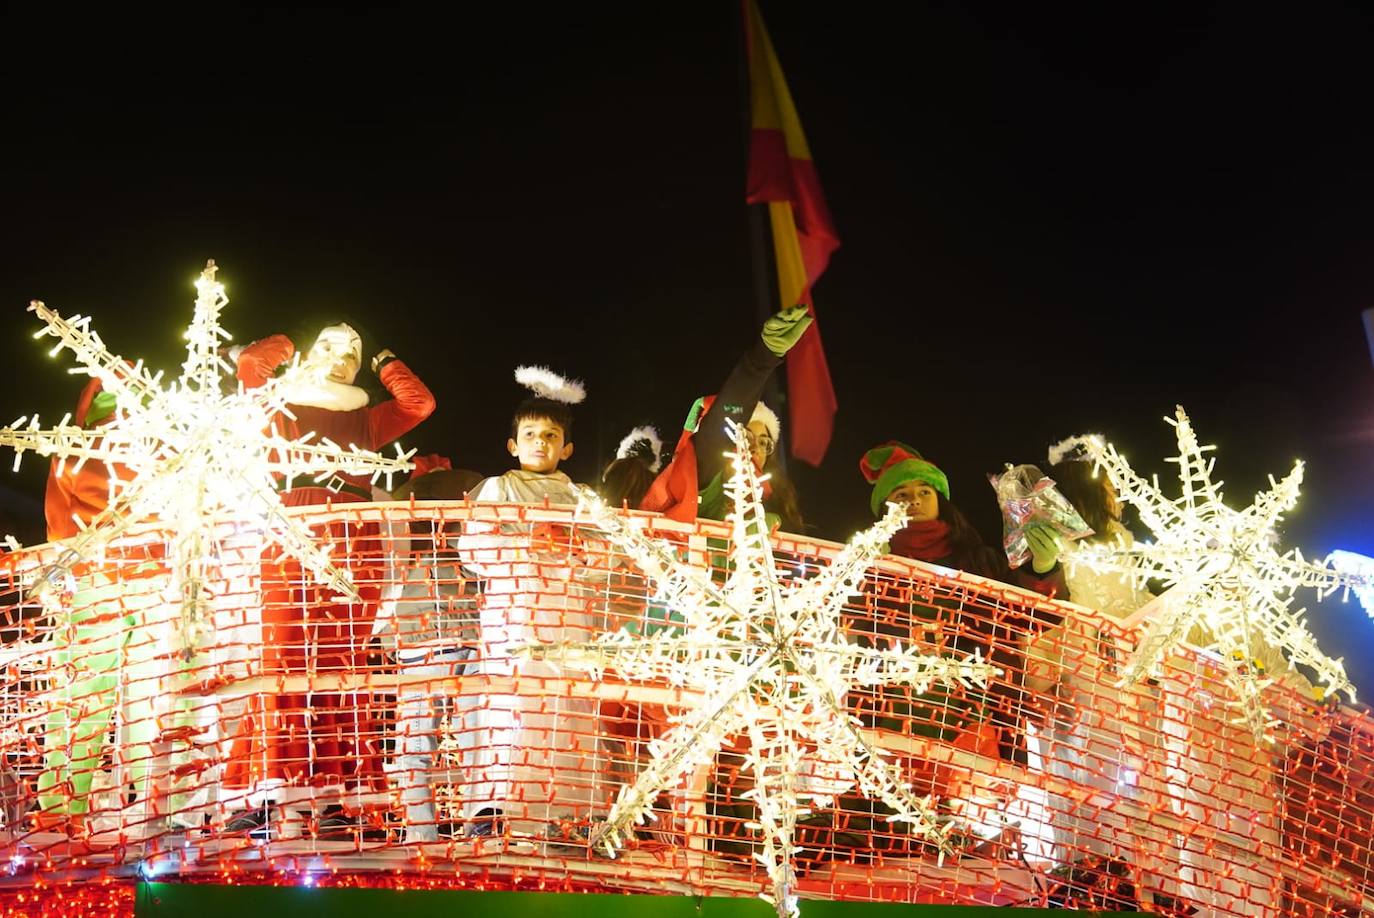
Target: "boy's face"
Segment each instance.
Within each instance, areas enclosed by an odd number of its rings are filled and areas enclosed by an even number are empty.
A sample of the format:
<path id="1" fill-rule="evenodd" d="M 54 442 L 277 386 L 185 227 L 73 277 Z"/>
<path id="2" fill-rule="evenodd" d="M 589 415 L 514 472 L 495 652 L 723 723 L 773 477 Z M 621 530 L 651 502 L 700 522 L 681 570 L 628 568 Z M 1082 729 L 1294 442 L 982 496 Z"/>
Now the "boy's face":
<path id="1" fill-rule="evenodd" d="M 550 473 L 556 471 L 559 463 L 569 458 L 573 452 L 573 443 L 564 441 L 564 432 L 558 424 L 547 418 L 526 418 L 519 421 L 516 438 L 508 440 L 508 452 L 517 459 L 522 470 L 540 473 Z"/>

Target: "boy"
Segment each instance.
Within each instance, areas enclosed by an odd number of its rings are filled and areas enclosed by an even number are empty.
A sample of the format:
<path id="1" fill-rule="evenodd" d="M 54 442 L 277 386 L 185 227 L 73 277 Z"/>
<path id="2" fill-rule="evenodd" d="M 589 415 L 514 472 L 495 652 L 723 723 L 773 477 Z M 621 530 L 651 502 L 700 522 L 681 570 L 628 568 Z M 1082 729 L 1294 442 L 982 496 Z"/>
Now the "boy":
<path id="1" fill-rule="evenodd" d="M 464 576 L 456 557 L 456 522 L 421 519 L 410 523 L 392 522 L 388 550 L 389 568 L 373 633 L 388 636 L 401 675 L 440 678 L 464 674 L 478 639 L 478 584 Z M 399 691 L 397 713 L 397 770 L 390 775 L 405 808 L 405 841 L 410 844 L 439 841 L 439 828 L 432 782 L 442 714 L 456 715 L 471 698 L 455 697 L 426 682 L 409 682 Z M 397 500 L 461 500 L 482 479 L 478 473 L 451 469 L 446 459 L 439 468 L 416 475 L 392 495 Z"/>
<path id="2" fill-rule="evenodd" d="M 590 819 L 596 740 L 595 702 L 583 699 L 533 694 L 539 678 L 566 678 L 569 671 L 544 662 L 518 658 L 517 649 L 526 644 L 590 640 L 595 622 L 572 582 L 571 547 L 535 546 L 531 538 L 551 529 L 523 523 L 476 519 L 468 522 L 460 544 L 463 563 L 487 579 L 480 611 L 481 659 L 475 666 L 484 675 L 525 677 L 519 695 L 484 695 L 466 719 L 461 756 L 465 779 L 463 812 L 469 837 L 489 836 L 508 829 L 520 835 L 549 838 L 568 835 L 567 824 Z M 515 410 L 507 449 L 520 467 L 483 482 L 471 497 L 477 501 L 572 506 L 578 501 L 570 480 L 557 466 L 573 454 L 571 406 L 583 400 L 584 388 L 544 369 L 521 367 L 515 379 L 535 392 Z"/>

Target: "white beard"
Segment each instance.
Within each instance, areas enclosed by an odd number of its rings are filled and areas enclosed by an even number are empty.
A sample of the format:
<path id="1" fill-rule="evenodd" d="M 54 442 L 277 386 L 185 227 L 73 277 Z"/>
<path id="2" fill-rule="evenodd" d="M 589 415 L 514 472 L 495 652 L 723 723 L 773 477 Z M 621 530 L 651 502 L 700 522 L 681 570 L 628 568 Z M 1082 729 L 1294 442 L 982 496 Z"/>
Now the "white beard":
<path id="1" fill-rule="evenodd" d="M 300 385 L 292 388 L 288 395 L 288 404 L 338 411 L 349 411 L 367 407 L 369 400 L 368 393 L 362 388 L 355 385 L 342 383 L 331 380 L 324 380 L 318 383 Z"/>

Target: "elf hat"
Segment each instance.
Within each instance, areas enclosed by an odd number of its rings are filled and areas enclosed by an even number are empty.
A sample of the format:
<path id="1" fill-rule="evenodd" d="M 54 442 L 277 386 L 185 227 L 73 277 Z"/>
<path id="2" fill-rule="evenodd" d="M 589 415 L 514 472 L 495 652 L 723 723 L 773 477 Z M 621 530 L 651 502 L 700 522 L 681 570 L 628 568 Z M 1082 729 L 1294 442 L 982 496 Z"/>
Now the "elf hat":
<path id="1" fill-rule="evenodd" d="M 871 449 L 860 459 L 860 469 L 866 480 L 874 485 L 870 505 L 874 517 L 881 516 L 887 497 L 898 487 L 911 481 L 923 481 L 929 484 L 948 500 L 949 492 L 947 477 L 937 466 L 926 460 L 913 448 L 906 444 L 893 440 Z"/>

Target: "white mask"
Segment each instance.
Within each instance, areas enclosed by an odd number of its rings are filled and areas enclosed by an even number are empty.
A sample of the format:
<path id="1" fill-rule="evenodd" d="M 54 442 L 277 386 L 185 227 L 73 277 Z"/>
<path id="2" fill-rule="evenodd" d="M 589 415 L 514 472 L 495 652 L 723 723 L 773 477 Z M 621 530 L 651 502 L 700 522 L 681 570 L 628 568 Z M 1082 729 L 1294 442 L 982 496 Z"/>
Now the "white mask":
<path id="1" fill-rule="evenodd" d="M 323 354 L 329 355 L 335 362 L 329 377 L 331 381 L 349 385 L 353 383 L 361 366 L 362 352 L 362 345 L 360 337 L 354 329 L 346 324 L 341 323 L 323 328 L 309 351 L 309 358 L 315 358 Z"/>

